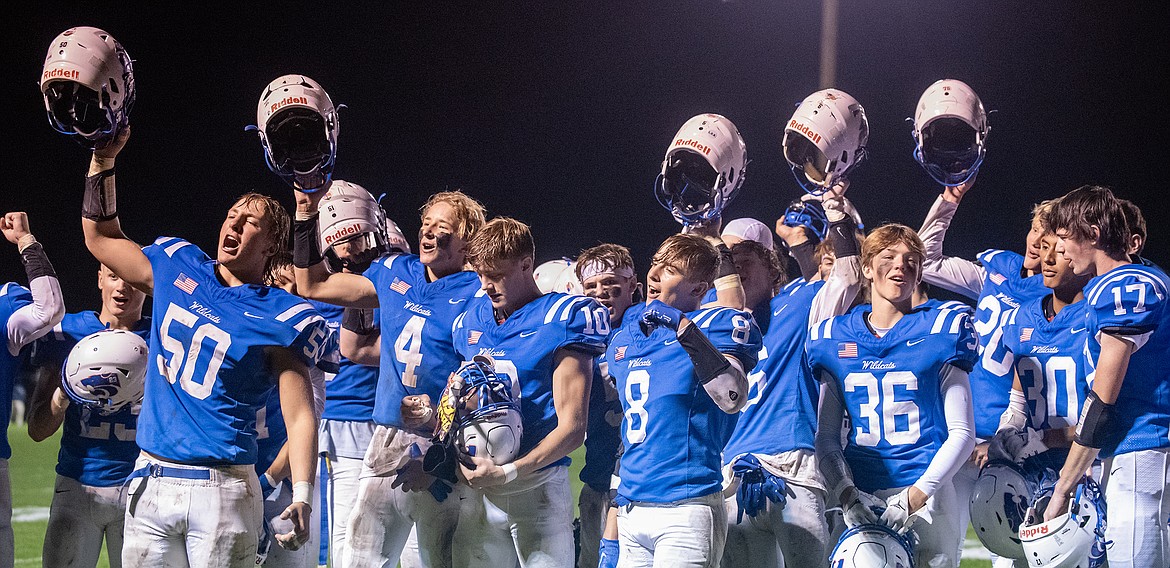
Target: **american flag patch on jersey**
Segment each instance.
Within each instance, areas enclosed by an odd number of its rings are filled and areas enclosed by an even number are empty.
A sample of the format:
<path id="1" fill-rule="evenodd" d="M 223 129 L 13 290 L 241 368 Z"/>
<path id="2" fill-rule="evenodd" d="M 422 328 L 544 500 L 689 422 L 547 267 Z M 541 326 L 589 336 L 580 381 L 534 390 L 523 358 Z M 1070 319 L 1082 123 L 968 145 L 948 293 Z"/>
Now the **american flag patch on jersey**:
<path id="1" fill-rule="evenodd" d="M 1030 341 L 1035 328 L 1028 328 L 1023 328 L 1020 335 L 1020 341 L 1023 342 Z"/>
<path id="2" fill-rule="evenodd" d="M 409 284 L 396 278 L 390 286 L 390 290 L 391 289 L 401 294 L 405 295 L 411 287 Z"/>
<path id="3" fill-rule="evenodd" d="M 468 338 L 468 344 L 471 345 L 477 344 L 482 334 L 482 331 L 470 331 Z"/>
<path id="4" fill-rule="evenodd" d="M 993 272 L 989 273 L 989 279 L 997 285 L 1002 285 L 1006 281 L 1006 277 L 1000 274 Z"/>
<path id="5" fill-rule="evenodd" d="M 837 353 L 839 358 L 854 358 L 858 357 L 858 350 L 856 342 L 843 342 L 839 344 Z"/>
<path id="6" fill-rule="evenodd" d="M 619 346 L 615 351 L 614 360 L 616 362 L 624 359 L 626 350 L 628 346 Z"/>
<path id="7" fill-rule="evenodd" d="M 197 287 L 198 283 L 183 273 L 180 273 L 174 282 L 174 285 L 188 294 L 192 294 Z"/>

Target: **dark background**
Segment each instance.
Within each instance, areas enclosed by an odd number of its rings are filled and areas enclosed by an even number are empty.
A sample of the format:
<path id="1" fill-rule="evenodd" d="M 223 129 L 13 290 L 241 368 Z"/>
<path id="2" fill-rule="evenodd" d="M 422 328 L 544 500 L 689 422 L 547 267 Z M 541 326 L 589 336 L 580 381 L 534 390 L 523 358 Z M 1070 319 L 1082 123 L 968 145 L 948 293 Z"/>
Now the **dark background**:
<path id="1" fill-rule="evenodd" d="M 653 198 L 651 188 L 670 138 L 687 118 L 706 111 L 732 118 L 746 140 L 751 161 L 744 189 L 724 217 L 755 216 L 770 225 L 799 191 L 779 151 L 783 125 L 801 99 L 817 89 L 820 3 L 812 1 L 705 1 L 492 3 L 390 2 L 376 9 L 333 3 L 266 2 L 226 11 L 160 2 L 139 8 L 125 2 L 27 6 L 4 17 L 4 178 L 0 210 L 25 210 L 61 276 L 69 311 L 97 308 L 96 263 L 84 249 L 78 217 L 87 152 L 48 127 L 37 84 L 45 52 L 55 35 L 73 25 L 93 25 L 110 31 L 134 57 L 139 99 L 132 118 L 134 134 L 118 162 L 119 208 L 126 233 L 145 245 L 160 235 L 185 236 L 211 253 L 227 207 L 244 190 L 278 195 L 291 209 L 291 192 L 264 164 L 258 140 L 243 127 L 254 123 L 257 98 L 271 78 L 301 72 L 319 81 L 343 109 L 337 176 L 389 196 L 383 203 L 414 243 L 420 205 L 433 191 L 460 188 L 484 202 L 491 215 L 512 215 L 533 226 L 539 261 L 569 254 L 603 241 L 629 245 L 642 272 L 655 246 L 678 226 Z M 1147 257 L 1170 266 L 1162 165 L 1167 161 L 1166 12 L 1155 3 L 842 0 L 837 86 L 858 98 L 870 119 L 869 160 L 856 170 L 850 195 L 872 227 L 885 220 L 918 226 L 939 189 L 912 159 L 909 117 L 921 92 L 936 79 L 954 77 L 972 84 L 992 114 L 988 157 L 947 238 L 948 254 L 970 257 L 987 247 L 1022 250 L 1030 205 L 1087 183 L 1107 184 L 1142 207 L 1151 226 Z M 0 279 L 25 281 L 14 247 L 3 244 Z"/>

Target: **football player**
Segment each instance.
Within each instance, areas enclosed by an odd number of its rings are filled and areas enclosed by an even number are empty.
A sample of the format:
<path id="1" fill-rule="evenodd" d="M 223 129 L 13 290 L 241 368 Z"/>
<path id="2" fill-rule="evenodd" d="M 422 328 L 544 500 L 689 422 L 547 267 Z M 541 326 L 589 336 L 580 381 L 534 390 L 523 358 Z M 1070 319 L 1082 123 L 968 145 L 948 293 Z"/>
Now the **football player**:
<path id="1" fill-rule="evenodd" d="M 595 357 L 603 352 L 609 329 L 609 313 L 593 299 L 559 293 L 540 294 L 533 277 L 535 248 L 528 226 L 511 218 L 497 218 L 486 224 L 467 246 L 467 259 L 478 275 L 483 293 L 468 301 L 466 312 L 456 319 L 453 335 L 455 347 L 467 362 L 477 355 L 493 358 L 496 373 L 512 383 L 515 397 L 521 400 L 522 431 L 516 460 L 498 466 L 487 456 L 471 456 L 459 465 L 459 476 L 476 491 L 459 522 L 468 539 L 460 548 L 474 556 L 466 561 L 469 566 L 512 566 L 518 561 L 522 567 L 564 567 L 574 565 L 571 494 L 568 476 L 568 454 L 583 443 Z"/>
<path id="2" fill-rule="evenodd" d="M 1127 225 L 1124 205 L 1106 188 L 1086 185 L 1063 196 L 1053 208 L 1050 220 L 1059 240 L 1058 247 L 1077 275 L 1095 275 L 1085 289 L 1087 350 L 1090 389 L 1081 408 L 1074 441 L 1044 516 L 1046 521 L 1068 512 L 1070 495 L 1096 457 L 1108 460 L 1104 472 L 1105 497 L 1110 506 L 1105 541 L 1113 541 L 1108 553 L 1110 567 L 1163 566 L 1170 562 L 1170 532 L 1165 521 L 1170 515 L 1170 385 L 1165 364 L 1170 357 L 1170 312 L 1165 307 L 1170 280 L 1161 270 L 1130 262 L 1133 230 Z"/>
<path id="3" fill-rule="evenodd" d="M 696 235 L 674 235 L 665 240 L 653 257 L 647 278 L 648 302 L 628 309 L 621 329 L 614 333 L 605 356 L 622 398 L 624 452 L 621 461 L 617 503 L 621 566 L 718 566 L 723 552 L 727 522 L 722 496 L 720 453 L 735 423 L 735 415 L 747 401 L 747 372 L 754 367 L 761 343 L 760 333 L 749 313 L 725 307 L 699 308 L 719 261 L 715 247 Z M 665 462 L 677 465 L 663 469 Z"/>
<path id="4" fill-rule="evenodd" d="M 611 486 L 621 442 L 619 430 L 623 411 L 607 361 L 603 356 L 598 359 L 599 371 L 591 387 L 585 462 L 580 474 L 583 484 L 579 498 L 581 524 L 580 551 L 577 568 L 597 568 L 602 550 L 616 559 L 618 549 L 616 523 L 616 509 L 611 509 Z M 611 331 L 619 329 L 625 312 L 641 297 L 642 288 L 637 279 L 632 256 L 624 246 L 613 244 L 602 244 L 582 251 L 576 260 L 575 271 L 586 295 L 596 300 L 609 311 L 609 324 Z"/>
<path id="5" fill-rule="evenodd" d="M 264 377 L 275 377 L 289 438 L 293 500 L 282 515 L 292 522 L 294 530 L 277 538 L 292 549 L 307 541 L 311 519 L 312 481 L 315 477 L 317 420 L 313 410 L 308 366 L 315 364 L 329 331 L 313 307 L 279 289 L 263 286 L 288 236 L 288 215 L 275 200 L 258 194 L 245 194 L 233 204 L 221 226 L 214 262 L 193 243 L 165 236 L 142 249 L 121 231 L 115 196 L 115 160 L 130 135 L 128 126 L 109 144 L 95 148 L 86 180 L 81 223 L 89 252 L 134 287 L 154 297 L 150 353 L 159 364 L 149 365 L 136 439 L 142 451 L 129 480 L 122 564 L 129 566 L 156 566 L 178 561 L 204 566 L 254 566 L 262 510 L 260 487 L 253 467 L 257 459 L 255 417 L 273 384 Z"/>
<path id="6" fill-rule="evenodd" d="M 0 218 L 0 230 L 8 241 L 16 245 L 29 281 L 29 289 L 12 282 L 0 286 L 0 321 L 6 334 L 7 349 L 0 353 L 0 418 L 7 425 L 11 408 L 12 387 L 21 365 L 23 348 L 50 331 L 63 318 L 65 311 L 59 282 L 42 246 L 30 232 L 27 216 L 24 212 L 9 212 Z M 12 504 L 8 463 L 11 453 L 6 431 L 0 442 L 0 565 L 11 565 L 14 561 L 14 538 L 11 523 Z"/>
<path id="7" fill-rule="evenodd" d="M 728 543 L 723 556 L 725 566 L 779 565 L 783 559 L 827 559 L 830 533 L 825 517 L 826 490 L 818 469 L 813 447 L 816 422 L 817 386 L 804 352 L 809 327 L 848 309 L 861 284 L 855 220 L 844 212 L 841 200 L 829 199 L 823 205 L 834 220 L 823 234 L 841 257 L 827 283 L 816 271 L 808 283 L 803 279 L 775 294 L 769 283 L 784 277 L 775 256 L 758 244 L 744 241 L 732 247 L 750 304 L 764 334 L 758 364 L 748 376 L 749 386 L 748 402 L 723 452 L 724 477 L 738 484 L 736 500 L 728 500 L 729 518 Z M 789 250 L 807 250 L 805 230 L 801 227 L 782 233 Z M 816 266 L 806 260 L 801 266 Z M 764 489 L 774 488 L 770 497 Z"/>
<path id="8" fill-rule="evenodd" d="M 807 347 L 810 366 L 822 382 L 815 445 L 825 483 L 843 506 L 846 523 L 851 527 L 879 521 L 875 507 L 881 509 L 880 521 L 900 533 L 913 529 L 919 540 L 915 555 L 917 567 L 959 566 L 958 554 L 964 531 L 957 513 L 959 506 L 950 480 L 970 455 L 974 445 L 972 401 L 966 376 L 975 360 L 976 341 L 967 311 L 913 306 L 913 295 L 919 283 L 925 251 L 913 229 L 900 225 L 886 225 L 871 232 L 861 247 L 862 275 L 870 282 L 872 302 L 813 327 Z M 848 415 L 852 428 L 842 449 L 842 420 Z"/>
<path id="9" fill-rule="evenodd" d="M 402 415 L 403 400 L 438 400 L 448 378 L 462 360 L 452 345 L 451 325 L 480 287 L 475 273 L 464 269 L 468 242 L 484 223 L 484 207 L 461 192 L 435 193 L 421 209 L 422 223 L 419 234 L 419 256 L 384 252 L 381 256 L 366 238 L 348 238 L 369 233 L 354 226 L 340 225 L 319 237 L 318 214 L 325 192 L 297 193 L 297 220 L 294 226 L 294 261 L 298 290 L 307 297 L 351 308 L 379 308 L 380 368 L 373 417 L 379 427 L 375 430 L 359 480 L 358 498 L 349 517 L 347 543 L 343 558 L 344 566 L 396 565 L 413 527 L 417 527 L 420 559 L 424 566 L 451 566 L 452 531 L 459 517 L 459 495 L 448 496 L 451 486 L 423 471 L 422 458 L 430 444 L 429 432 L 411 431 Z M 319 244 L 341 242 L 339 253 L 359 257 L 370 264 L 361 273 L 329 272 Z M 371 337 L 370 321 L 359 321 L 355 316 L 342 332 L 344 345 L 358 345 L 344 339 L 349 331 Z M 348 200 L 359 200 L 372 210 L 379 207 L 367 191 L 351 183 Z M 364 263 L 352 261 L 354 268 Z"/>
<path id="10" fill-rule="evenodd" d="M 104 540 L 111 566 L 120 566 L 126 503 L 123 487 L 140 452 L 134 436 L 142 397 L 113 411 L 88 405 L 72 404 L 62 386 L 62 366 L 71 349 L 80 340 L 102 329 L 128 330 L 148 341 L 151 327 L 150 318 L 142 315 L 145 294 L 122 279 L 103 264 L 96 273 L 102 301 L 101 312 L 85 311 L 67 314 L 54 330 L 36 342 L 34 362 L 39 368 L 37 388 L 34 393 L 28 433 L 34 441 L 43 441 L 63 426 L 54 493 L 42 554 L 46 565 L 92 567 L 97 564 Z"/>

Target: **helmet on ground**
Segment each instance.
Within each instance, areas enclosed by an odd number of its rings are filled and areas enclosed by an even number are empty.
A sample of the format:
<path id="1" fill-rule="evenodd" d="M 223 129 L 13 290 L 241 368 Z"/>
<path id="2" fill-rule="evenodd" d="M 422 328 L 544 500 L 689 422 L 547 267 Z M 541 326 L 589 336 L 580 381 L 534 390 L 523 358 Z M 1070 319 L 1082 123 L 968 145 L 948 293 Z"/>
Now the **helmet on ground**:
<path id="1" fill-rule="evenodd" d="M 49 48 L 41 74 L 40 87 L 50 125 L 61 133 L 77 137 L 82 144 L 92 148 L 97 144 L 114 137 L 128 122 L 128 117 L 135 100 L 135 84 L 131 60 L 125 49 L 108 33 L 98 28 L 83 26 L 68 29 L 55 38 Z"/>
<path id="2" fill-rule="evenodd" d="M 521 420 L 520 405 L 513 395 L 511 380 L 506 376 L 497 375 L 491 358 L 478 356 L 460 368 L 452 382 L 459 392 L 456 413 L 457 443 L 459 448 L 469 455 L 487 457 L 497 465 L 509 463 L 518 457 L 523 428 Z"/>
<path id="3" fill-rule="evenodd" d="M 676 134 L 666 153 L 660 174 L 655 183 L 655 197 L 683 225 L 702 224 L 718 217 L 739 191 L 744 181 L 747 162 L 746 146 L 738 130 L 730 120 L 718 114 L 702 114 L 689 119 Z"/>
<path id="4" fill-rule="evenodd" d="M 1038 568 L 1096 568 L 1102 565 L 1105 559 L 1105 544 L 1106 510 L 1104 496 L 1100 487 L 1091 477 L 1085 476 L 1076 490 L 1065 513 L 1047 522 L 1043 520 L 1044 512 L 1052 496 L 1052 487 L 1048 488 L 1037 496 L 1032 507 L 1028 509 L 1025 520 L 1019 531 L 1019 536 L 1028 566 Z"/>
<path id="5" fill-rule="evenodd" d="M 296 190 L 311 193 L 327 187 L 331 178 L 336 158 L 339 127 L 337 111 L 328 94 L 316 81 L 302 75 L 290 74 L 275 79 L 262 91 L 257 110 L 257 128 L 268 167 Z"/>
<path id="6" fill-rule="evenodd" d="M 538 287 L 542 293 L 559 292 L 579 295 L 583 293 L 583 288 L 575 273 L 575 262 L 566 258 L 545 261 L 534 270 L 534 278 Z"/>
<path id="7" fill-rule="evenodd" d="M 830 190 L 837 181 L 847 177 L 854 167 L 864 159 L 868 135 L 868 122 L 863 108 L 855 98 L 837 89 L 825 89 L 814 93 L 801 102 L 785 127 L 783 139 L 783 152 L 798 183 L 808 193 L 818 195 Z"/>
<path id="8" fill-rule="evenodd" d="M 882 524 L 862 524 L 844 531 L 830 557 L 829 568 L 910 568 L 914 567 L 913 554 L 913 543 L 909 537 L 898 535 L 896 531 Z"/>
<path id="9" fill-rule="evenodd" d="M 368 191 L 360 185 L 342 180 L 333 180 L 319 204 L 318 225 L 320 251 L 327 261 L 331 270 L 338 272 L 351 265 L 362 268 L 367 264 L 390 250 L 391 237 L 388 232 L 388 221 L 382 208 Z M 347 247 L 352 253 L 339 253 L 336 247 L 348 243 L 355 243 L 361 246 Z"/>
<path id="10" fill-rule="evenodd" d="M 76 343 L 70 352 L 61 370 L 62 389 L 72 402 L 109 414 L 142 401 L 148 350 L 147 343 L 139 336 L 126 330 L 101 330 L 85 337 Z"/>
<path id="11" fill-rule="evenodd" d="M 985 144 L 989 129 L 986 112 L 978 95 L 964 82 L 952 79 L 945 79 L 936 82 L 926 89 L 919 100 L 915 111 L 913 136 L 916 143 L 914 158 L 939 183 L 948 186 L 955 186 L 966 182 L 975 175 L 985 156 Z"/>

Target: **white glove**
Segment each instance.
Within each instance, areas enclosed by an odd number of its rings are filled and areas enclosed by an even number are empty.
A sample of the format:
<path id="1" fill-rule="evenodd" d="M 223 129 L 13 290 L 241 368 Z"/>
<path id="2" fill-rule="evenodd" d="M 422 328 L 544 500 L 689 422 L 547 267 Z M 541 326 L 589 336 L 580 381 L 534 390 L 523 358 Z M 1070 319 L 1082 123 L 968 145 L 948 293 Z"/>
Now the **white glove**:
<path id="1" fill-rule="evenodd" d="M 1044 440 L 1043 432 L 1029 428 L 1019 429 L 1008 427 L 998 430 L 990 441 L 988 449 L 989 457 L 1004 459 L 1018 463 L 1048 450 Z"/>
<path id="2" fill-rule="evenodd" d="M 878 517 L 874 510 L 883 506 L 882 500 L 870 494 L 855 489 L 856 495 L 851 502 L 845 505 L 843 511 L 843 517 L 846 525 L 850 528 L 865 524 L 874 524 L 878 522 Z"/>
<path id="3" fill-rule="evenodd" d="M 894 530 L 900 534 L 904 534 L 909 528 L 910 522 L 909 486 L 897 494 L 892 496 L 886 500 L 886 508 L 881 517 L 881 522 Z"/>

